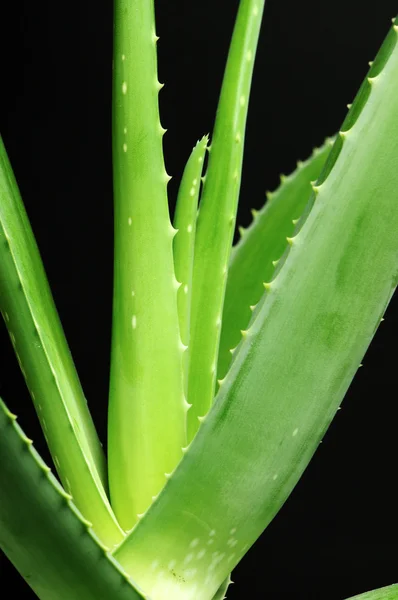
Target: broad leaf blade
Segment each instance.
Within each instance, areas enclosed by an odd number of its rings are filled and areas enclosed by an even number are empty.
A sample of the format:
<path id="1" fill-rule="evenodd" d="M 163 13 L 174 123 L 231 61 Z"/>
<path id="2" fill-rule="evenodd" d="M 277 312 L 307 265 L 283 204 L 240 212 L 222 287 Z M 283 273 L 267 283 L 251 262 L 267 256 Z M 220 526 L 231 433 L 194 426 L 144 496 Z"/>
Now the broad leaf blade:
<path id="1" fill-rule="evenodd" d="M 332 140 L 327 140 L 320 149 L 316 149 L 308 160 L 299 164 L 296 170 L 290 176 L 282 178 L 281 184 L 275 192 L 267 194 L 267 202 L 259 212 L 255 212 L 251 225 L 244 230 L 238 243 L 233 249 L 229 266 L 223 313 L 217 376 L 219 380 L 225 376 L 232 358 L 231 351 L 241 342 L 241 331 L 246 329 L 251 318 L 253 306 L 258 303 L 264 292 L 263 283 L 271 280 L 275 267 L 273 262 L 279 260 L 287 246 L 287 237 L 292 237 L 294 230 L 294 223 L 301 215 L 312 191 L 311 182 L 317 179 L 332 146 Z"/>
<path id="2" fill-rule="evenodd" d="M 162 145 L 163 130 L 159 122 L 157 67 L 154 0 L 117 0 L 115 4 L 114 88 L 113 103 L 113 134 L 115 226 L 114 292 L 109 420 L 109 475 L 112 504 L 123 527 L 127 529 L 133 527 L 139 513 L 143 514 L 166 481 L 165 472 L 171 472 L 181 457 L 186 441 L 186 405 L 183 388 L 183 346 L 180 339 L 177 306 L 178 283 L 175 278 L 173 259 L 173 239 L 175 232 L 170 222 L 167 193 L 168 176 L 165 170 Z"/>
<path id="3" fill-rule="evenodd" d="M 396 43 L 387 55 L 384 44 L 378 58 L 379 73 L 370 72 L 370 93 L 362 103 L 355 122 L 339 139 L 343 140 L 322 183 L 315 187 L 316 199 L 277 275 L 266 293 L 266 297 L 219 392 L 213 407 L 166 487 L 143 520 L 114 553 L 126 569 L 137 574 L 140 584 L 157 600 L 167 584 L 175 600 L 208 600 L 273 518 L 293 489 L 314 453 L 339 406 L 372 338 L 397 284 L 398 272 L 398 118 L 398 28 L 396 24 L 388 38 Z M 165 571 L 160 579 L 158 568 L 144 570 L 155 543 L 159 568 Z M 182 580 L 173 580 L 163 562 L 165 558 L 174 560 L 173 570 Z"/>
<path id="4" fill-rule="evenodd" d="M 73 504 L 70 496 L 66 494 L 17 424 L 14 417 L 0 399 L 0 547 L 41 600 L 75 600 L 140 600 L 144 598 L 96 536 Z"/>
<path id="5" fill-rule="evenodd" d="M 76 504 L 86 517 L 91 520 L 97 533 L 105 543 L 112 545 L 121 541 L 123 534 L 115 519 L 106 494 L 107 482 L 105 460 L 70 353 L 54 303 L 37 247 L 4 146 L 0 139 L 0 307 L 22 371 L 31 395 L 54 462 L 64 486 L 74 497 Z"/>

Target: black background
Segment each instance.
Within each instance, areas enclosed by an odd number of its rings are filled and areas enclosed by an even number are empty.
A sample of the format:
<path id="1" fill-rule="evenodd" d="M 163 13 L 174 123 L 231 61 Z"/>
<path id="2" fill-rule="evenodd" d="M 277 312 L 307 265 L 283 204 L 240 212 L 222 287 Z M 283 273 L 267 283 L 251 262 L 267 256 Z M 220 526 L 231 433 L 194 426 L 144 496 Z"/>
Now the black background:
<path id="1" fill-rule="evenodd" d="M 89 0 L 65 3 L 23 1 L 3 3 L 0 12 L 1 72 L 0 127 L 36 235 L 61 318 L 101 437 L 105 438 L 112 285 L 112 238 L 111 107 L 112 3 Z M 336 600 L 398 581 L 397 551 L 396 450 L 397 442 L 396 379 L 395 375 L 398 304 L 395 297 L 332 426 L 299 484 L 272 524 L 235 570 L 228 600 L 252 598 L 316 600 Z M 265 190 L 275 188 L 280 172 L 290 173 L 298 158 L 305 159 L 314 147 L 338 129 L 365 73 L 389 27 L 398 5 L 392 0 L 364 3 L 355 0 L 337 0 L 325 3 L 314 0 L 268 0 L 255 72 L 248 128 L 239 223 L 248 224 L 250 208 L 262 206 Z M 160 99 L 163 125 L 169 130 L 165 137 L 166 165 L 173 179 L 169 187 L 173 201 L 184 162 L 197 139 L 211 130 L 226 54 L 238 2 L 234 0 L 167 0 L 157 0 L 160 80 L 167 82 Z M 43 456 L 50 461 L 4 326 L 0 327 L 0 391 Z M 1 598 L 36 597 L 5 558 L 0 557 Z"/>

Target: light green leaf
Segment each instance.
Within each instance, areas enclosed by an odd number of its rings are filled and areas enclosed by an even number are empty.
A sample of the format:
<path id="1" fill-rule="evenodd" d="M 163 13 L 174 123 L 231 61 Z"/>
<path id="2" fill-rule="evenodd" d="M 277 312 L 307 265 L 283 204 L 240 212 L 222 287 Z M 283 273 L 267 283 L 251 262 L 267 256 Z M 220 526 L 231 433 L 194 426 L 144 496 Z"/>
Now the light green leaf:
<path id="1" fill-rule="evenodd" d="M 186 443 L 186 404 L 183 388 L 183 345 L 180 339 L 177 306 L 178 283 L 175 277 L 173 259 L 173 239 L 175 231 L 170 222 L 167 193 L 168 176 L 165 170 L 162 145 L 163 130 L 159 121 L 157 66 L 155 24 L 153 0 L 115 0 L 115 17 L 113 137 L 115 216 L 114 292 L 109 420 L 109 476 L 112 505 L 124 529 L 132 528 L 138 515 L 145 511 L 166 481 L 165 473 L 172 471 L 182 455 L 182 448 Z"/>
<path id="2" fill-rule="evenodd" d="M 251 318 L 254 306 L 258 303 L 264 292 L 263 282 L 270 281 L 275 269 L 275 262 L 281 257 L 287 246 L 287 238 L 293 235 L 296 220 L 300 217 L 312 191 L 311 182 L 316 180 L 319 175 L 332 146 L 332 140 L 326 140 L 322 148 L 314 150 L 313 154 L 307 161 L 299 163 L 297 168 L 292 174 L 281 179 L 281 184 L 275 192 L 267 194 L 267 202 L 261 210 L 253 212 L 253 220 L 250 226 L 241 232 L 241 237 L 238 243 L 233 249 L 229 266 L 223 313 L 217 376 L 219 380 L 225 376 L 232 358 L 231 350 L 235 349 L 241 340 L 241 331 L 246 329 Z"/>
<path id="3" fill-rule="evenodd" d="M 188 402 L 193 405 L 188 412 L 188 441 L 192 440 L 199 426 L 199 418 L 208 412 L 214 397 L 221 322 L 227 272 L 235 224 L 238 198 L 239 194 L 246 120 L 254 62 L 265 0 L 241 0 L 230 48 L 218 108 L 213 137 L 209 151 L 209 161 L 199 208 L 195 246 L 189 357 Z"/>
<path id="4" fill-rule="evenodd" d="M 84 519 L 75 506 L 71 498 L 63 489 L 42 460 L 0 398 L 0 507 L 0 547 L 41 600 L 116 600 L 143 600 L 143 596 L 131 580 L 92 531 L 90 523 Z"/>
<path id="5" fill-rule="evenodd" d="M 173 242 L 175 274 L 180 285 L 177 295 L 178 309 L 181 339 L 184 345 L 189 346 L 189 332 L 192 289 L 192 278 L 194 255 L 194 248 L 196 229 L 196 223 L 200 185 L 205 153 L 209 136 L 205 136 L 197 143 L 188 160 L 182 176 L 178 194 L 174 219 L 174 226 L 177 232 Z M 185 351 L 184 362 L 184 386 L 187 393 L 187 377 L 188 355 Z"/>
<path id="6" fill-rule="evenodd" d="M 394 25 L 366 80 L 371 91 L 354 102 L 355 119 L 346 121 L 314 192 L 315 198 L 291 245 L 281 268 L 265 293 L 265 297 L 218 394 L 214 404 L 181 462 L 154 504 L 133 532 L 114 552 L 117 559 L 155 600 L 160 600 L 166 588 L 175 600 L 209 600 L 230 571 L 236 565 L 277 513 L 293 489 L 317 448 L 358 368 L 396 286 L 398 277 L 398 168 L 398 28 Z M 167 565 L 172 560 L 174 577 Z M 151 558 L 157 561 L 148 567 Z"/>
<path id="7" fill-rule="evenodd" d="M 398 600 L 398 584 L 385 587 L 361 594 L 351 598 L 348 600 Z"/>
<path id="8" fill-rule="evenodd" d="M 90 519 L 97 534 L 106 543 L 112 545 L 121 541 L 123 534 L 113 514 L 106 493 L 106 466 L 102 451 L 72 359 L 53 300 L 38 250 L 4 146 L 0 139 L 0 307 L 23 374 L 28 387 L 54 462 L 64 486 L 74 496 L 75 502 L 86 518 Z"/>

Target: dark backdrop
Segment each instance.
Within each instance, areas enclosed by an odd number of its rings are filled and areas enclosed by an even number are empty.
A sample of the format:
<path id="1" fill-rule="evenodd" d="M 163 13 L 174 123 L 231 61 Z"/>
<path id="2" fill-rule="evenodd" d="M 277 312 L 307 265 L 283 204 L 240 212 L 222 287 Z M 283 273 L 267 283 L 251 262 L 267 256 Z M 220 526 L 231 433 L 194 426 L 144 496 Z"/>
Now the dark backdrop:
<path id="1" fill-rule="evenodd" d="M 112 3 L 87 0 L 65 3 L 8 0 L 0 9 L 1 74 L 0 127 L 35 231 L 62 321 L 96 422 L 103 440 L 106 433 L 106 403 L 109 360 L 112 277 L 111 75 L 112 32 Z M 398 303 L 394 298 L 340 411 L 306 472 L 283 509 L 235 571 L 228 600 L 255 598 L 314 600 L 337 600 L 398 580 L 397 552 L 396 467 L 396 350 Z M 249 120 L 239 222 L 247 225 L 250 208 L 262 206 L 265 190 L 275 188 L 280 172 L 290 173 L 297 158 L 303 159 L 342 123 L 346 110 L 389 27 L 398 5 L 392 0 L 364 3 L 355 0 L 337 0 L 325 3 L 314 0 L 268 0 L 255 73 Z M 238 0 L 202 0 L 198 2 L 157 0 L 160 80 L 167 83 L 161 94 L 162 123 L 170 130 L 165 137 L 167 170 L 174 176 L 169 188 L 174 199 L 183 164 L 196 140 L 211 129 L 228 45 Z M 0 330 L 0 392 L 46 459 L 50 461 L 4 326 Z M 35 597 L 10 564 L 2 556 L 0 585 L 5 598 Z"/>

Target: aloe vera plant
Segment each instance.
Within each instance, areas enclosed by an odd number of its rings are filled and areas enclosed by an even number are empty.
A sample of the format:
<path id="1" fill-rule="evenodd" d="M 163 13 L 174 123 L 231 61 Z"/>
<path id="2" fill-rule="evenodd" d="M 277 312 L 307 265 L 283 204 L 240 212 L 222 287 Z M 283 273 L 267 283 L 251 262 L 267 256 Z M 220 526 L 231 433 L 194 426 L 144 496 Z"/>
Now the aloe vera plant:
<path id="1" fill-rule="evenodd" d="M 0 546 L 40 598 L 141 598 L 185 600 L 218 600 L 226 595 L 231 572 L 285 502 L 314 453 L 343 398 L 397 285 L 398 249 L 397 181 L 398 177 L 398 25 L 396 19 L 338 133 L 280 183 L 232 249 L 241 175 L 246 121 L 253 68 L 265 1 L 240 0 L 212 136 L 203 136 L 194 147 L 182 175 L 173 223 L 170 217 L 159 108 L 154 3 L 148 0 L 115 0 L 113 143 L 115 219 L 115 260 L 107 464 L 58 317 L 38 251 L 5 149 L 1 146 L 0 197 L 0 307 L 62 485 L 56 480 L 2 400 L 0 415 Z M 397 584 L 360 596 L 365 600 L 398 599 Z"/>

